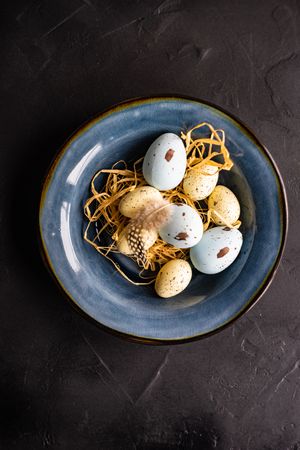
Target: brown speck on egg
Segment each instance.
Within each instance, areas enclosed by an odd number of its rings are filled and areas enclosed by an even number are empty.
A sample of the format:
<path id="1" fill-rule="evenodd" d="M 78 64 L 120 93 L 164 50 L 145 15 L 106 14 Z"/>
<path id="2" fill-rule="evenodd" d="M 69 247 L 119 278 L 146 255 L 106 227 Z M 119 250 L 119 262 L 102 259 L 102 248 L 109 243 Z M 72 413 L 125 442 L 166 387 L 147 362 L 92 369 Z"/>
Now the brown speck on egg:
<path id="1" fill-rule="evenodd" d="M 181 232 L 177 234 L 174 238 L 174 239 L 179 240 L 185 240 L 189 237 L 188 233 L 184 232 Z"/>
<path id="2" fill-rule="evenodd" d="M 166 161 L 168 161 L 168 162 L 172 160 L 170 159 L 172 159 L 175 152 L 173 149 L 170 149 L 166 152 L 165 157 Z"/>
<path id="3" fill-rule="evenodd" d="M 230 250 L 229 247 L 225 247 L 223 248 L 218 252 L 217 257 L 217 258 L 221 258 L 225 256 Z"/>
<path id="4" fill-rule="evenodd" d="M 182 216 L 185 216 L 185 212 L 184 213 L 183 211 Z"/>
<path id="5" fill-rule="evenodd" d="M 223 230 L 225 231 L 229 231 L 232 230 L 228 227 L 224 227 Z"/>

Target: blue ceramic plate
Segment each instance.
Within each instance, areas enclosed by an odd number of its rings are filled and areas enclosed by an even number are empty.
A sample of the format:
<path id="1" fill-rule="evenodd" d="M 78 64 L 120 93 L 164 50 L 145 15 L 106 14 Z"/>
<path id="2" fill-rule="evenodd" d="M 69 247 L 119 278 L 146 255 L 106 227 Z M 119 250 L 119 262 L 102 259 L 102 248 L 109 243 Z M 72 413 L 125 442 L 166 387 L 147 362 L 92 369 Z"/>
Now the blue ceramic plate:
<path id="1" fill-rule="evenodd" d="M 270 284 L 282 253 L 287 231 L 287 210 L 285 193 L 281 177 L 270 155 L 253 134 L 236 119 L 212 105 L 193 99 L 177 97 L 159 97 L 130 101 L 110 109 L 80 129 L 67 143 L 55 159 L 44 184 L 40 208 L 40 230 L 43 252 L 55 277 L 65 292 L 82 311 L 106 328 L 119 334 L 146 342 L 180 342 L 205 336 L 226 326 L 252 306 Z M 152 141 L 161 134 L 167 132 L 179 133 L 204 120 L 226 132 L 226 142 L 235 165 L 232 171 L 223 175 L 220 181 L 234 191 L 241 203 L 241 215 L 244 243 L 239 257 L 228 269 L 218 275 L 203 275 L 196 271 L 188 288 L 181 294 L 166 301 L 156 296 L 153 287 L 138 287 L 130 284 L 119 275 L 112 265 L 82 239 L 85 224 L 83 205 L 89 194 L 90 179 L 99 168 L 109 168 L 118 160 L 132 161 L 144 155 Z M 129 271 L 134 272 L 133 263 L 123 255 L 119 261 Z"/>

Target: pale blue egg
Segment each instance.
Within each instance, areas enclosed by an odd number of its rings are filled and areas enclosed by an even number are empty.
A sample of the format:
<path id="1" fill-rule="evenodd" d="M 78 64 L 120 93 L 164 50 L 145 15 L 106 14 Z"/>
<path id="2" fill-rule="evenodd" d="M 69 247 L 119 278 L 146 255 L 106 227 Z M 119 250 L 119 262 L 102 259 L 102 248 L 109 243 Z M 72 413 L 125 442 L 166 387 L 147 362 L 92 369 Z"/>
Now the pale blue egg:
<path id="1" fill-rule="evenodd" d="M 242 234 L 239 230 L 226 227 L 215 227 L 205 231 L 200 242 L 190 250 L 190 257 L 194 267 L 204 274 L 215 274 L 224 270 L 232 264 L 237 257 L 242 246 L 243 240 Z"/>
<path id="2" fill-rule="evenodd" d="M 172 204 L 170 207 L 170 217 L 166 225 L 159 230 L 160 237 L 166 242 L 177 248 L 189 248 L 197 244 L 201 239 L 203 232 L 203 225 L 202 220 L 198 212 L 193 208 L 185 204 Z"/>
<path id="3" fill-rule="evenodd" d="M 173 133 L 165 133 L 158 137 L 150 146 L 145 156 L 143 163 L 143 175 L 149 185 L 150 185 L 161 191 L 172 189 L 179 185 L 183 178 L 185 173 L 187 160 L 185 148 L 183 142 L 180 137 Z"/>

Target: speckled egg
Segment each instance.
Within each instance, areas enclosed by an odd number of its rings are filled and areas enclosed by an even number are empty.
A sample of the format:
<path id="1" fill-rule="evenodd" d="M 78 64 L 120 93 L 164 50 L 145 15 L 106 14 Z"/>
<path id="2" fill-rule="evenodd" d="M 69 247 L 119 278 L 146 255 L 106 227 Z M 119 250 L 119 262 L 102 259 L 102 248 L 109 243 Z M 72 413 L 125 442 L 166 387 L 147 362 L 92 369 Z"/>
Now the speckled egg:
<path id="1" fill-rule="evenodd" d="M 241 232 L 236 229 L 231 229 L 227 227 L 215 227 L 204 232 L 202 239 L 197 245 L 190 250 L 190 257 L 193 264 L 200 272 L 207 274 L 215 274 L 224 270 L 234 262 L 238 255 L 242 247 L 243 239 Z"/>
<path id="2" fill-rule="evenodd" d="M 148 250 L 154 244 L 158 237 L 158 235 L 157 231 L 152 229 L 153 230 L 143 230 L 141 231 L 142 239 L 143 243 L 144 241 L 144 246 L 145 250 Z M 122 253 L 126 255 L 130 255 L 133 253 L 128 243 L 127 236 L 127 228 L 126 226 L 120 235 L 117 244 L 118 250 Z"/>
<path id="3" fill-rule="evenodd" d="M 168 262 L 161 268 L 156 278 L 155 287 L 156 292 L 160 297 L 167 298 L 172 297 L 180 293 L 187 287 L 191 280 L 192 276 L 192 270 L 190 265 L 187 261 L 180 259 L 176 259 Z"/>
<path id="4" fill-rule="evenodd" d="M 150 146 L 145 156 L 143 163 L 143 175 L 148 184 L 162 191 L 173 189 L 182 181 L 185 172 L 187 159 L 184 145 L 181 139 L 175 133 L 165 133 L 158 137 Z"/>
<path id="5" fill-rule="evenodd" d="M 226 187 L 222 185 L 217 185 L 209 197 L 208 202 L 208 208 L 212 210 L 211 215 L 212 220 L 215 224 L 220 225 L 234 224 L 238 219 L 240 215 L 240 206 L 238 201 L 236 197 L 232 191 Z"/>
<path id="6" fill-rule="evenodd" d="M 168 221 L 159 231 L 160 237 L 166 242 L 178 248 L 190 248 L 197 244 L 201 239 L 203 232 L 203 225 L 202 220 L 198 212 L 193 208 L 185 204 L 172 204 L 170 207 L 170 216 Z"/>
<path id="7" fill-rule="evenodd" d="M 211 194 L 215 187 L 217 183 L 219 175 L 217 167 L 210 165 L 206 164 L 199 170 L 195 169 L 191 169 L 187 174 L 183 182 L 183 189 L 186 195 L 187 195 L 193 200 L 203 200 Z"/>
<path id="8" fill-rule="evenodd" d="M 129 218 L 133 218 L 140 208 L 145 206 L 149 201 L 159 201 L 163 199 L 162 194 L 158 190 L 151 186 L 143 186 L 138 188 L 137 188 L 125 195 L 121 200 L 119 206 L 119 210 L 121 214 Z"/>

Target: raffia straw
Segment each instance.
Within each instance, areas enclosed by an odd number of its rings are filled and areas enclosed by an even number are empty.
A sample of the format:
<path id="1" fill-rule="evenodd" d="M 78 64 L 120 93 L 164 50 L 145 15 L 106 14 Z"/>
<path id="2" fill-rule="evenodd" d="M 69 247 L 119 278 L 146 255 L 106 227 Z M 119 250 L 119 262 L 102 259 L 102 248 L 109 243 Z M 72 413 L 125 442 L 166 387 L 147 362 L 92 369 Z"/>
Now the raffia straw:
<path id="1" fill-rule="evenodd" d="M 175 248 L 159 238 L 147 252 L 147 257 L 142 270 L 139 274 L 139 279 L 148 281 L 137 282 L 132 280 L 113 259 L 110 255 L 116 253 L 120 253 L 117 246 L 121 233 L 128 224 L 130 220 L 120 214 L 118 207 L 123 196 L 137 188 L 147 184 L 143 178 L 141 164 L 144 158 L 140 158 L 133 164 L 132 169 L 128 169 L 127 163 L 123 161 L 116 162 L 111 169 L 100 169 L 91 180 L 91 195 L 84 204 L 84 213 L 88 221 L 84 234 L 84 240 L 91 245 L 104 257 L 111 262 L 117 271 L 129 282 L 136 285 L 147 285 L 154 282 L 155 277 L 146 277 L 143 272 L 149 269 L 155 271 L 167 262 L 173 259 L 188 259 L 188 250 Z M 225 144 L 225 131 L 214 129 L 211 124 L 204 122 L 190 129 L 186 134 L 182 132 L 181 137 L 185 142 L 187 157 L 187 165 L 186 174 L 193 170 L 199 171 L 207 175 L 203 170 L 203 166 L 208 164 L 216 167 L 218 171 L 223 170 L 230 170 L 233 164 Z M 184 203 L 196 209 L 201 217 L 204 225 L 204 231 L 212 224 L 211 211 L 204 202 L 193 201 L 185 194 L 182 183 L 174 189 L 162 193 L 164 198 L 171 203 Z M 200 129 L 207 129 L 209 136 L 193 138 L 193 133 Z M 103 237 L 109 237 L 112 242 L 108 245 L 103 245 Z M 106 180 L 102 188 L 97 187 L 104 175 Z M 234 224 L 225 224 L 231 228 L 238 228 L 240 221 Z M 128 256 L 136 262 L 136 257 Z"/>
<path id="2" fill-rule="evenodd" d="M 225 144 L 225 134 L 223 130 L 215 129 L 208 123 L 204 122 L 197 125 L 186 133 L 181 132 L 181 138 L 185 141 L 187 157 L 187 170 L 193 169 L 198 170 L 207 164 L 217 167 L 219 171 L 222 170 L 230 170 L 233 165 L 229 152 Z M 193 139 L 192 135 L 195 130 L 199 130 L 202 129 L 208 129 L 210 133 L 210 138 L 200 137 Z M 214 158 L 222 156 L 223 162 L 217 162 Z"/>

